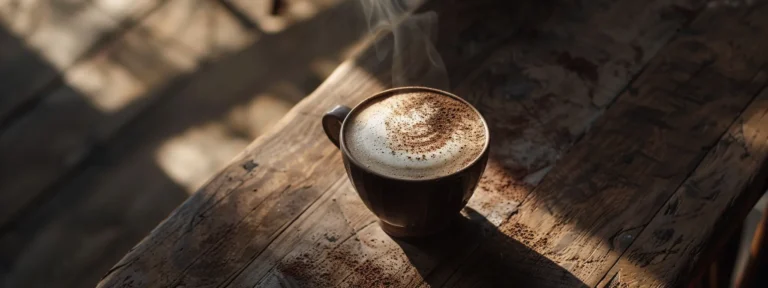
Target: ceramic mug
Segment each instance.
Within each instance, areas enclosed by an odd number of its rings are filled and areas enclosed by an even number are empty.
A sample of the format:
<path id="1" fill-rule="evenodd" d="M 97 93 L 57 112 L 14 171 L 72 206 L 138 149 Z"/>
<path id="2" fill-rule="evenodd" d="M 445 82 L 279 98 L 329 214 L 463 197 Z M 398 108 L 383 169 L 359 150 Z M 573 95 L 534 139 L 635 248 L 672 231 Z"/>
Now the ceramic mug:
<path id="1" fill-rule="evenodd" d="M 448 227 L 459 215 L 460 210 L 465 206 L 472 195 L 486 166 L 488 158 L 490 137 L 488 127 L 481 114 L 470 104 L 459 97 L 444 91 L 423 87 L 401 87 L 380 92 L 370 97 L 351 109 L 341 105 L 334 108 L 325 114 L 322 119 L 323 128 L 329 139 L 341 150 L 344 164 L 349 178 L 360 197 L 367 207 L 379 218 L 382 229 L 388 234 L 395 237 L 419 237 L 431 235 Z M 456 172 L 438 177 L 422 179 L 405 179 L 377 173 L 368 169 L 351 156 L 345 144 L 344 133 L 348 115 L 354 115 L 355 111 L 380 98 L 402 93 L 411 93 L 413 92 L 426 92 L 453 98 L 472 108 L 482 122 L 485 129 L 485 142 L 482 152 L 468 165 Z"/>

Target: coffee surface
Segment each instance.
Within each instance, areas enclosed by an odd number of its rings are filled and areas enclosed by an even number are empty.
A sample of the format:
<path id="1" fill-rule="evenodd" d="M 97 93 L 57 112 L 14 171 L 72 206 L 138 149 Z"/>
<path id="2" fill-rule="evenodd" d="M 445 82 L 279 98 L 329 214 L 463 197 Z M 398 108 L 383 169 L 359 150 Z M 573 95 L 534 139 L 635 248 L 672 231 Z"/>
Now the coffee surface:
<path id="1" fill-rule="evenodd" d="M 372 171 L 392 177 L 411 179 L 434 178 L 450 174 L 464 168 L 482 153 L 486 140 L 486 132 L 481 118 L 470 106 L 451 97 L 431 92 L 419 92 L 400 93 L 380 98 L 357 109 L 354 115 L 350 115 L 344 131 L 345 145 L 354 159 Z"/>

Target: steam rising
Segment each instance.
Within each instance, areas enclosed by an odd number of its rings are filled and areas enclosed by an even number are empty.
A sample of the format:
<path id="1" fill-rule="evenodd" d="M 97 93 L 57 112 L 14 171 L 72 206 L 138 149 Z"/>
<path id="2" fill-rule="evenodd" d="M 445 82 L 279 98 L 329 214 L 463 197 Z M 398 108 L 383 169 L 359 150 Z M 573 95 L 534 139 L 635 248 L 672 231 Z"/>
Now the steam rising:
<path id="1" fill-rule="evenodd" d="M 421 5 L 424 0 L 360 0 L 365 14 L 370 33 L 374 34 L 391 31 L 393 36 L 391 41 L 379 41 L 375 44 L 376 54 L 380 61 L 386 61 L 391 52 L 392 70 L 392 87 L 407 86 L 426 86 L 445 90 L 449 89 L 449 82 L 444 63 L 433 43 L 437 42 L 438 14 L 433 11 L 416 14 L 412 12 Z"/>

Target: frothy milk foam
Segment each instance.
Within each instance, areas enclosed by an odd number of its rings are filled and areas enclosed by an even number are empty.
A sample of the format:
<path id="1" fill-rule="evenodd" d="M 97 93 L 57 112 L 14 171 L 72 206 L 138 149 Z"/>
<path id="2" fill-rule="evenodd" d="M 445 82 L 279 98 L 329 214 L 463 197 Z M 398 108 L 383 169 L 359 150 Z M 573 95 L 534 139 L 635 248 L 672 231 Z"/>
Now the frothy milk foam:
<path id="1" fill-rule="evenodd" d="M 345 145 L 353 158 L 370 170 L 384 175 L 409 179 L 433 178 L 450 174 L 465 167 L 482 153 L 487 137 L 484 125 L 479 115 L 468 105 L 458 100 L 433 92 L 400 92 L 381 97 L 356 109 L 355 113 L 349 118 L 344 131 Z"/>

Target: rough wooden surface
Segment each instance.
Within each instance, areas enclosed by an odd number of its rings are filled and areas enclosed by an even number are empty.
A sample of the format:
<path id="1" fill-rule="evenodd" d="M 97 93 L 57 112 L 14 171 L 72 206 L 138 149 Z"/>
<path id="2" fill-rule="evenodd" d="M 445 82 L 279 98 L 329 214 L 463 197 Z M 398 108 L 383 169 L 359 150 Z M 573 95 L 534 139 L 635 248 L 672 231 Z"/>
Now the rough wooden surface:
<path id="1" fill-rule="evenodd" d="M 514 31 L 518 34 L 478 70 L 471 63 L 489 52 L 462 53 L 476 46 L 492 52 L 506 35 L 503 31 L 470 40 L 458 36 L 455 42 L 439 43 L 457 92 L 477 105 L 491 123 L 495 139 L 490 167 L 465 213 L 465 219 L 450 234 L 422 242 L 397 242 L 384 235 L 348 184 L 336 149 L 326 141 L 316 121 L 323 111 L 335 104 L 354 105 L 366 96 L 389 86 L 390 72 L 370 50 L 339 68 L 317 91 L 296 106 L 274 129 L 251 145 L 126 256 L 101 280 L 100 287 L 133 287 L 151 284 L 170 286 L 392 286 L 479 286 L 515 282 L 530 286 L 597 285 L 679 185 L 697 167 L 702 158 L 765 83 L 759 54 L 740 45 L 727 48 L 704 41 L 725 31 L 713 26 L 697 26 L 697 37 L 683 33 L 666 48 L 659 50 L 675 33 L 693 19 L 704 3 L 679 1 L 618 1 L 573 7 L 561 2 L 542 4 L 553 9 L 540 11 L 539 22 Z M 480 35 L 509 17 L 489 17 L 463 23 L 453 35 Z M 659 55 L 596 124 L 592 124 L 634 76 L 659 51 Z M 728 63 L 745 63 L 745 57 L 755 62 L 733 68 Z M 736 13 L 726 20 L 738 23 Z M 737 34 L 726 40 L 741 41 Z M 473 4 L 481 12 L 484 4 Z"/>
<path id="2" fill-rule="evenodd" d="M 711 146 L 703 146 L 709 151 L 699 165 L 666 202 L 661 208 L 648 211 L 658 211 L 647 226 L 643 226 L 640 234 L 603 281 L 606 286 L 660 286 L 666 284 L 677 286 L 687 284 L 679 275 L 689 275 L 694 271 L 696 260 L 712 260 L 714 255 L 708 255 L 709 250 L 719 248 L 745 217 L 749 210 L 766 189 L 768 146 L 768 92 L 764 91 L 757 97 L 719 140 Z M 745 86 L 743 80 L 752 79 L 766 79 L 765 63 L 768 58 L 761 53 L 768 45 L 765 41 L 754 41 L 753 33 L 768 34 L 768 21 L 760 15 L 768 12 L 768 8 L 761 6 L 736 9 L 714 10 L 702 15 L 692 27 L 693 34 L 679 38 L 679 47 L 695 47 L 698 54 L 710 59 L 708 65 L 699 70 L 698 75 L 707 75 L 707 85 L 700 84 L 688 95 L 710 95 L 718 97 L 737 97 L 733 93 Z"/>
<path id="3" fill-rule="evenodd" d="M 760 54 L 742 45 L 738 41 L 750 41 L 748 37 L 740 38 L 738 34 L 723 33 L 724 22 L 739 23 L 739 14 L 730 14 L 722 21 L 715 21 L 708 25 L 697 21 L 693 35 L 682 34 L 664 49 L 571 151 L 566 154 L 533 192 L 525 198 L 516 214 L 499 228 L 514 239 L 523 239 L 537 251 L 570 271 L 587 285 L 596 285 L 612 265 L 699 162 L 707 151 L 765 83 Z M 459 269 L 457 283 L 472 283 L 462 280 L 469 274 Z M 480 266 L 480 262 L 465 264 L 470 269 Z"/>
<path id="4" fill-rule="evenodd" d="M 687 283 L 680 275 L 692 275 L 697 260 L 712 260 L 712 255 L 706 254 L 713 244 L 720 244 L 740 224 L 739 220 L 747 216 L 738 214 L 749 210 L 766 189 L 768 150 L 768 91 L 763 91 L 731 126 L 728 131 L 714 146 L 691 175 L 664 205 L 603 280 L 601 285 L 612 287 L 632 286 L 637 287 L 662 286 L 666 285 L 679 286 Z"/>

